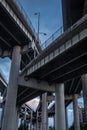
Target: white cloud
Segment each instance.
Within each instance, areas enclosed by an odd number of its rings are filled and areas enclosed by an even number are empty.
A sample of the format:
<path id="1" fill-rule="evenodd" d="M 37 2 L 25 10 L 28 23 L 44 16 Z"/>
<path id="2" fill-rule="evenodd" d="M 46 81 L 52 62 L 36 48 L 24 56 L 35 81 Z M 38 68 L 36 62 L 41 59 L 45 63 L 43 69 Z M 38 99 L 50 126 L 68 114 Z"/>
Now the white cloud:
<path id="1" fill-rule="evenodd" d="M 8 82 L 9 78 L 10 68 L 11 64 L 11 60 L 8 58 L 1 59 L 0 57 L 0 70 L 2 74 L 3 72 L 3 75 L 7 82 Z"/>
<path id="2" fill-rule="evenodd" d="M 73 109 L 68 109 L 68 126 L 70 127 L 73 123 Z"/>
<path id="3" fill-rule="evenodd" d="M 40 100 L 37 98 L 35 98 L 31 100 L 26 103 L 26 105 L 28 105 L 33 111 L 37 111 L 36 110 L 39 104 Z"/>

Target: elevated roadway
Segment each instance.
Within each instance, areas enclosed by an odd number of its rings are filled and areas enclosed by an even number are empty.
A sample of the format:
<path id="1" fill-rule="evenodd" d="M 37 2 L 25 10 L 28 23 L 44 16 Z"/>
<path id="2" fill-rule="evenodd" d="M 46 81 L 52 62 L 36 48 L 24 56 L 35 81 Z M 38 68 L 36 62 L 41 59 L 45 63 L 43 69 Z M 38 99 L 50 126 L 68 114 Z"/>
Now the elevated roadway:
<path id="1" fill-rule="evenodd" d="M 32 28 L 31 21 L 28 25 L 28 22 L 22 13 L 20 9 L 14 0 L 8 1 L 10 0 L 0 0 L 0 56 L 3 57 L 10 57 L 12 60 L 9 80 L 6 99 L 4 114 L 3 122 L 2 126 L 2 130 L 10 130 L 8 129 L 16 130 L 17 128 L 17 107 L 15 106 L 20 106 L 31 99 L 45 92 L 55 92 L 55 113 L 56 111 L 55 118 L 55 129 L 58 129 L 65 130 L 65 104 L 66 106 L 71 102 L 70 98 L 68 102 L 67 99 L 64 104 L 64 97 L 74 95 L 73 97 L 74 101 L 74 111 L 75 111 L 74 115 L 76 123 L 76 130 L 78 129 L 79 130 L 79 124 L 77 100 L 77 94 L 81 93 L 82 87 L 81 76 L 86 73 L 87 73 L 87 43 L 86 45 L 87 39 L 87 15 L 85 15 L 75 23 L 69 28 L 61 35 L 54 40 L 53 43 L 46 48 L 42 51 L 37 37 L 33 29 Z M 42 128 L 43 130 L 47 128 L 46 122 L 47 104 L 46 100 L 47 98 L 47 93 L 46 93 L 42 95 Z M 9 120 L 8 117 L 8 113 L 9 115 Z"/>
<path id="2" fill-rule="evenodd" d="M 52 82 L 58 83 L 65 82 L 73 78 L 78 77 L 87 72 L 87 59 L 86 61 L 87 55 L 87 43 L 86 45 L 87 39 L 87 15 L 86 15 L 83 17 L 66 31 L 59 37 L 39 55 L 32 61 L 32 63 L 27 66 L 27 72 L 26 76 L 30 78 L 35 78 L 40 81 L 40 80 L 44 80 L 49 82 L 50 83 L 54 83 Z"/>
<path id="3" fill-rule="evenodd" d="M 22 104 L 31 99 L 47 91 L 54 92 L 55 90 L 54 83 L 65 82 L 65 86 L 67 86 L 65 90 L 65 95 L 74 93 L 74 89 L 78 94 L 80 92 L 82 88 L 80 80 L 80 76 L 79 72 L 82 73 L 86 72 L 86 53 L 85 55 L 86 49 L 86 25 L 87 21 L 86 16 L 76 23 L 63 34 L 58 38 L 49 46 L 41 52 L 41 49 L 38 43 L 39 42 L 34 31 L 33 32 L 32 26 L 29 26 L 25 18 L 17 5 L 14 1 L 2 0 L 0 2 L 0 14 L 1 12 L 0 18 L 1 16 L 0 23 L 1 30 L 0 33 L 0 49 L 1 47 L 0 52 L 1 57 L 4 57 L 9 56 L 11 59 L 11 54 L 14 47 L 14 46 L 18 45 L 22 47 L 22 58 L 21 63 L 20 70 L 22 70 L 23 76 L 20 76 L 18 84 L 18 89 L 17 104 L 21 105 Z M 38 56 L 33 60 L 34 56 L 34 52 L 33 45 L 36 47 L 36 51 Z M 26 81 L 25 77 L 31 78 L 31 80 Z M 75 81 L 77 88 L 72 87 L 74 83 Z M 45 87 L 41 87 L 43 83 Z M 80 51 L 75 51 L 78 50 Z"/>
<path id="4" fill-rule="evenodd" d="M 16 2 L 17 1 L 9 0 L 11 1 L 7 0 L 0 0 L 0 55 L 1 57 L 5 57 L 7 56 L 11 58 L 12 51 L 14 46 L 18 45 L 21 46 L 22 49 L 21 54 L 22 52 L 22 56 L 21 67 L 19 68 L 24 69 L 22 68 L 26 66 L 26 64 L 28 64 L 34 57 L 34 51 L 36 51 L 36 54 L 39 54 L 41 50 L 39 44 L 39 40 L 38 42 L 37 36 L 31 22 L 30 21 L 29 19 L 27 22 L 27 20 L 21 11 L 19 7 Z"/>
<path id="5" fill-rule="evenodd" d="M 13 0 L 0 0 L 0 56 L 1 58 L 8 57 L 12 60 L 12 56 L 13 48 L 16 46 L 20 46 L 21 48 L 21 58 L 20 71 L 34 58 L 35 58 L 36 55 L 40 54 L 41 50 L 37 36 L 30 20 L 26 17 L 25 16 L 22 11 L 18 4 Z M 25 91 L 25 87 L 21 87 L 23 88 L 18 88 L 18 98 L 23 92 L 21 91 Z M 31 98 L 32 98 L 31 96 L 34 92 L 33 93 L 34 89 L 28 90 L 30 89 L 26 89 L 29 91 L 27 91 Z M 39 91 L 38 95 L 40 93 Z"/>
<path id="6" fill-rule="evenodd" d="M 19 89 L 22 85 L 21 90 L 23 86 L 29 87 L 29 83 L 33 82 L 31 86 L 30 84 L 30 88 L 32 88 L 37 90 L 38 89 L 43 91 L 45 88 L 41 86 L 45 86 L 47 85 L 41 85 L 41 83 L 45 81 L 48 85 L 46 88 L 46 91 L 55 91 L 55 83 L 59 83 L 64 82 L 65 84 L 65 95 L 71 95 L 76 93 L 80 93 L 82 89 L 82 86 L 81 75 L 86 73 L 87 71 L 87 43 L 86 45 L 87 39 L 87 15 L 86 15 L 83 17 L 66 31 L 59 37 L 53 41 L 53 43 L 46 48 L 45 48 L 41 54 L 36 57 L 36 59 L 32 60 L 32 62 L 26 66 L 26 69 L 23 69 L 23 70 L 20 76 L 19 85 Z M 28 98 L 28 96 L 26 96 L 27 90 L 29 88 L 26 88 L 26 89 L 23 93 L 26 101 Z M 39 84 L 37 85 L 36 86 L 40 86 L 35 88 L 35 85 L 35 83 Z M 67 106 L 70 101 L 68 99 L 68 102 L 66 102 Z M 25 70 L 27 70 L 27 72 L 25 75 Z M 21 95 L 21 99 L 22 97 L 23 95 Z"/>

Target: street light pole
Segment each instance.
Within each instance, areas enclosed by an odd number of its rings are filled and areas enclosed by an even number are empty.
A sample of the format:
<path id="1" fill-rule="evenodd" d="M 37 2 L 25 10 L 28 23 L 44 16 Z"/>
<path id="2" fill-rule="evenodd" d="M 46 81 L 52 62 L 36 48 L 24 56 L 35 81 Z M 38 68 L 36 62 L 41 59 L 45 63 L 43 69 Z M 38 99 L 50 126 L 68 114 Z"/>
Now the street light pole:
<path id="1" fill-rule="evenodd" d="M 39 35 L 40 23 L 40 12 L 34 14 L 38 16 L 38 30 L 37 28 L 38 39 L 39 41 Z"/>

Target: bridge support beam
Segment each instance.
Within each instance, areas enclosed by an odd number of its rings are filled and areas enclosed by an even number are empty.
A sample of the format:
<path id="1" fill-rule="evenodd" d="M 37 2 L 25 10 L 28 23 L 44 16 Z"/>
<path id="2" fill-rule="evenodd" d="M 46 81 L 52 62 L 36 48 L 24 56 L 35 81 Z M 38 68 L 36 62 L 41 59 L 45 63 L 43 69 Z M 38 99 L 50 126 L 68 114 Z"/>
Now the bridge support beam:
<path id="1" fill-rule="evenodd" d="M 42 94 L 42 130 L 48 130 L 48 120 L 47 107 L 47 93 L 43 93 L 45 94 Z"/>
<path id="2" fill-rule="evenodd" d="M 16 121 L 16 119 L 15 115 L 16 117 L 15 111 L 16 113 L 16 106 L 17 90 L 18 87 L 17 86 L 17 81 L 20 67 L 21 55 L 21 48 L 18 46 L 17 46 L 13 48 L 12 59 L 10 74 L 9 82 L 7 92 L 7 94 L 5 108 L 3 122 L 2 126 L 2 130 L 16 130 L 17 127 L 15 126 L 14 128 L 14 124 L 16 124 L 15 119 Z"/>
<path id="3" fill-rule="evenodd" d="M 86 74 L 82 76 L 82 82 L 83 94 L 84 103 L 84 107 L 86 112 L 86 124 L 87 122 L 87 74 Z"/>
<path id="4" fill-rule="evenodd" d="M 74 94 L 73 100 L 73 104 L 74 114 L 74 130 L 80 130 L 80 126 L 79 117 L 78 105 L 77 100 L 77 94 Z"/>
<path id="5" fill-rule="evenodd" d="M 55 91 L 55 130 L 66 130 L 65 119 L 65 109 L 64 96 L 64 84 L 62 83 L 57 85 L 56 84 Z"/>

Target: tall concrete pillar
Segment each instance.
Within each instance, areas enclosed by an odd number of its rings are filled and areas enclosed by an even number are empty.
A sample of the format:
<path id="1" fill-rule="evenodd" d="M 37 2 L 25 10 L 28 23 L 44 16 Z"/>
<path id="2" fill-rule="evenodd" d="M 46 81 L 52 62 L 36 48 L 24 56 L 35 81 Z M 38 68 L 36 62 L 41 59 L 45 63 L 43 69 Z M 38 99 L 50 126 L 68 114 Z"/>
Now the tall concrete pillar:
<path id="1" fill-rule="evenodd" d="M 84 104 L 84 108 L 86 112 L 86 124 L 87 122 L 87 74 L 83 74 L 85 75 L 82 75 L 82 84 L 83 94 Z"/>
<path id="2" fill-rule="evenodd" d="M 42 130 L 48 130 L 48 120 L 47 107 L 47 93 L 43 93 L 45 94 L 42 94 Z"/>
<path id="3" fill-rule="evenodd" d="M 65 109 L 64 96 L 64 84 L 62 83 L 57 85 L 56 83 L 55 90 L 55 130 L 66 130 L 65 119 Z"/>
<path id="4" fill-rule="evenodd" d="M 18 46 L 17 46 L 13 48 L 12 59 L 10 74 L 9 82 L 7 92 L 7 94 L 5 108 L 3 121 L 2 130 L 15 130 L 14 125 L 15 119 L 14 115 L 15 117 L 16 105 L 17 91 L 18 87 L 17 85 L 17 81 L 19 73 L 20 66 L 21 56 L 21 48 Z"/>
<path id="5" fill-rule="evenodd" d="M 25 109 L 24 107 L 25 111 L 24 116 L 24 130 L 26 126 L 26 115 L 27 109 L 25 105 Z"/>
<path id="6" fill-rule="evenodd" d="M 15 130 L 18 130 L 18 108 L 16 106 L 14 117 L 15 118 L 14 121 L 14 126 Z"/>
<path id="7" fill-rule="evenodd" d="M 74 130 L 80 130 L 80 126 L 79 113 L 78 107 L 77 98 L 78 95 L 76 94 L 74 94 L 73 100 L 73 104 L 74 116 Z"/>
<path id="8" fill-rule="evenodd" d="M 65 109 L 65 113 L 66 125 L 66 130 L 68 130 L 68 119 L 67 110 L 67 106 Z"/>
<path id="9" fill-rule="evenodd" d="M 40 130 L 42 130 L 42 120 L 40 123 Z"/>
<path id="10" fill-rule="evenodd" d="M 38 112 L 37 110 L 37 115 L 36 126 L 36 130 L 38 130 Z"/>
<path id="11" fill-rule="evenodd" d="M 55 130 L 55 116 L 54 114 L 53 119 L 54 125 L 53 123 L 54 130 Z"/>
<path id="12" fill-rule="evenodd" d="M 32 120 L 33 112 L 31 110 L 31 114 L 30 125 L 30 130 L 32 130 Z"/>

